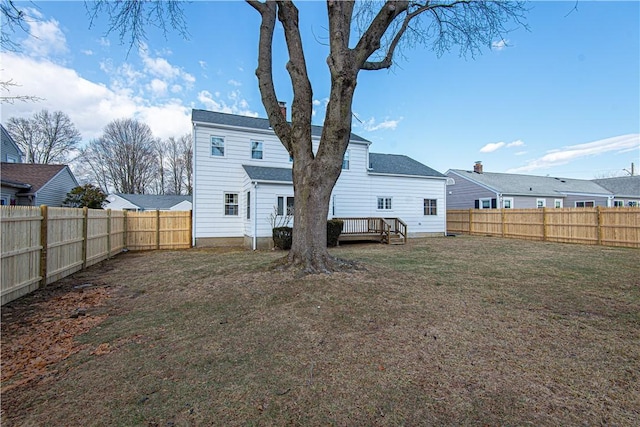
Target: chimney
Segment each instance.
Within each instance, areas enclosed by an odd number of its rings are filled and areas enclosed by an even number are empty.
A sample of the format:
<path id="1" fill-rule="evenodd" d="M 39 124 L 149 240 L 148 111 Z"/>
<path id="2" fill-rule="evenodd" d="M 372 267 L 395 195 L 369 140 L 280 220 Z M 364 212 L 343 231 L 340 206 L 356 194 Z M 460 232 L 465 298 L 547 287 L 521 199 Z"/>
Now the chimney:
<path id="1" fill-rule="evenodd" d="M 278 101 L 279 106 L 282 113 L 286 121 L 287 117 L 287 113 L 286 102 L 280 101 Z"/>
<path id="2" fill-rule="evenodd" d="M 483 169 L 482 162 L 480 161 L 476 161 L 474 165 L 474 172 L 480 174 L 484 173 L 483 172 Z"/>

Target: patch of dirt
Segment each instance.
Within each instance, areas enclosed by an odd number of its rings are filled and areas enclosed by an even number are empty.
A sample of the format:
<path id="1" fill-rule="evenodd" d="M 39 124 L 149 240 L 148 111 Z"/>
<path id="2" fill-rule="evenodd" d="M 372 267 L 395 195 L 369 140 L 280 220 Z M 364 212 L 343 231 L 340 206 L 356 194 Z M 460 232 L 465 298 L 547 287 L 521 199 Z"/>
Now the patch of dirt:
<path id="1" fill-rule="evenodd" d="M 57 373 L 52 366 L 85 348 L 74 339 L 101 323 L 108 317 L 103 310 L 99 310 L 110 296 L 108 287 L 87 283 L 80 283 L 69 280 L 63 280 L 3 306 L 1 316 L 1 344 L 2 348 L 1 369 L 1 391 L 3 395 L 8 391 L 17 387 L 33 386 Z"/>

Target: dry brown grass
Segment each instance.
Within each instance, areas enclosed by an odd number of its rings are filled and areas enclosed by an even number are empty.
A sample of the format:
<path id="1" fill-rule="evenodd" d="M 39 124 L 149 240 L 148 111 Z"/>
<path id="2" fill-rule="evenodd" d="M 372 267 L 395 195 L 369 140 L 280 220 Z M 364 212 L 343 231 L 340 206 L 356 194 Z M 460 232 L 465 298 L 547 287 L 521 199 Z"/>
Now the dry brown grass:
<path id="1" fill-rule="evenodd" d="M 87 316 L 108 316 L 107 320 L 78 338 L 81 350 L 52 367 L 52 374 L 2 393 L 3 425 L 432 425 L 607 425 L 630 426 L 640 425 L 640 254 L 638 250 L 555 244 L 475 237 L 421 239 L 404 246 L 352 245 L 333 249 L 335 255 L 360 262 L 367 270 L 301 278 L 268 268 L 281 252 L 217 252 L 202 250 L 124 254 L 64 281 L 59 292 L 75 292 L 73 285 L 90 282 L 108 287 L 109 295 L 106 305 L 88 309 Z M 3 318 L 3 346 L 12 340 Z"/>

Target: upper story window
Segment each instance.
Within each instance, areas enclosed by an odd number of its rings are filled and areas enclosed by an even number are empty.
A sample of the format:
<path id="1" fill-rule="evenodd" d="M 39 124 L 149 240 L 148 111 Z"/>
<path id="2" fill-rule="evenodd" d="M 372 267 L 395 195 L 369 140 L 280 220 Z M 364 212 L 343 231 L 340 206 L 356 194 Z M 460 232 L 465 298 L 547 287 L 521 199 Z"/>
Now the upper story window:
<path id="1" fill-rule="evenodd" d="M 344 155 L 343 159 L 342 168 L 344 170 L 349 170 L 350 162 L 350 154 L 349 150 L 347 150 Z"/>
<path id="2" fill-rule="evenodd" d="M 251 158 L 254 159 L 263 159 L 263 143 L 259 141 L 251 141 Z"/>
<path id="3" fill-rule="evenodd" d="M 211 139 L 211 156 L 217 156 L 224 157 L 225 155 L 225 147 L 224 138 L 220 137 L 212 136 Z"/>
<path id="4" fill-rule="evenodd" d="M 392 208 L 392 198 L 390 197 L 378 197 L 377 200 L 377 209 L 380 210 L 391 210 Z"/>

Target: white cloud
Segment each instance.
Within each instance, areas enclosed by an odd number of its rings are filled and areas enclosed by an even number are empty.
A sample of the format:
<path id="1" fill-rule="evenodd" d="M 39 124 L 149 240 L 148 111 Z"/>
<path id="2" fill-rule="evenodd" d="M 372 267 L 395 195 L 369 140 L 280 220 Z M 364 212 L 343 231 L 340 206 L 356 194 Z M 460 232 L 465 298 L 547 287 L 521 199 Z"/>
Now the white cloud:
<path id="1" fill-rule="evenodd" d="M 46 60 L 38 60 L 22 55 L 7 52 L 3 54 L 3 76 L 11 76 L 20 86 L 9 95 L 30 95 L 40 97 L 43 101 L 36 103 L 25 103 L 5 104 L 2 108 L 3 121 L 11 117 L 29 117 L 41 109 L 47 109 L 51 111 L 64 111 L 81 133 L 84 142 L 101 136 L 104 127 L 113 120 L 125 117 L 135 117 L 145 121 L 151 128 L 156 137 L 165 138 L 182 135 L 190 130 L 190 107 L 183 105 L 179 101 L 171 100 L 151 105 L 131 88 L 121 86 L 117 84 L 110 87 L 87 80 L 79 75 L 76 71 Z M 110 65 L 106 62 L 104 67 L 108 69 Z M 128 66 L 121 69 L 129 70 Z"/>
<path id="2" fill-rule="evenodd" d="M 28 18 L 25 21 L 29 27 L 29 34 L 22 43 L 23 50 L 33 56 L 38 56 L 47 57 L 51 55 L 62 54 L 66 54 L 68 50 L 66 38 L 59 25 L 59 22 L 54 19 L 44 21 L 41 14 L 34 9 L 27 9 Z"/>
<path id="3" fill-rule="evenodd" d="M 143 45 L 139 50 L 139 54 L 144 66 L 144 72 L 163 79 L 171 81 L 178 79 L 182 79 L 187 85 L 192 85 L 195 81 L 195 77 L 178 67 L 171 65 L 167 59 L 159 57 L 154 57 L 150 56 L 147 45 Z"/>
<path id="4" fill-rule="evenodd" d="M 492 42 L 492 46 L 491 44 L 492 49 L 497 51 L 501 51 L 507 47 L 509 47 L 509 40 L 505 39 L 500 39 L 502 40 Z"/>
<path id="5" fill-rule="evenodd" d="M 365 131 L 372 132 L 380 130 L 395 130 L 402 119 L 394 120 L 387 119 L 379 123 L 376 122 L 375 118 L 372 118 L 363 122 L 359 122 L 359 127 L 363 128 Z"/>
<path id="6" fill-rule="evenodd" d="M 501 148 L 506 145 L 504 142 L 500 142 L 496 143 L 489 143 L 482 147 L 480 150 L 481 153 L 488 153 L 493 152 Z"/>
<path id="7" fill-rule="evenodd" d="M 207 64 L 206 62 L 201 60 L 200 62 L 199 60 L 199 64 L 202 69 L 205 70 L 207 69 Z"/>
<path id="8" fill-rule="evenodd" d="M 509 173 L 530 172 L 535 170 L 544 169 L 569 163 L 582 158 L 596 156 L 611 152 L 623 153 L 638 150 L 640 151 L 640 134 L 628 134 L 595 141 L 588 143 L 569 146 L 560 149 L 548 151 L 545 155 L 539 158 L 531 160 L 524 166 L 508 170 Z"/>
<path id="9" fill-rule="evenodd" d="M 152 93 L 156 96 L 163 96 L 167 93 L 167 89 L 168 87 L 167 83 L 161 80 L 157 79 L 153 79 L 149 85 L 149 87 Z"/>
<path id="10" fill-rule="evenodd" d="M 228 84 L 234 86 L 238 87 L 242 86 L 242 83 L 239 82 L 235 80 L 232 79 L 228 81 Z"/>
<path id="11" fill-rule="evenodd" d="M 521 140 L 517 140 L 509 143 L 501 142 L 493 143 L 489 143 L 482 147 L 479 151 L 482 153 L 489 153 L 494 152 L 504 147 L 508 148 L 525 146 L 525 143 Z"/>
<path id="12" fill-rule="evenodd" d="M 81 54 L 82 53 L 88 56 L 91 56 L 95 53 L 92 50 L 88 49 L 84 50 L 81 50 Z"/>
<path id="13" fill-rule="evenodd" d="M 230 93 L 227 100 L 219 99 L 221 98 L 219 93 L 212 94 L 205 90 L 198 92 L 197 99 L 209 110 L 219 112 L 242 115 L 254 117 L 258 117 L 258 113 L 249 109 L 247 101 L 243 99 L 238 91 L 234 91 Z"/>

